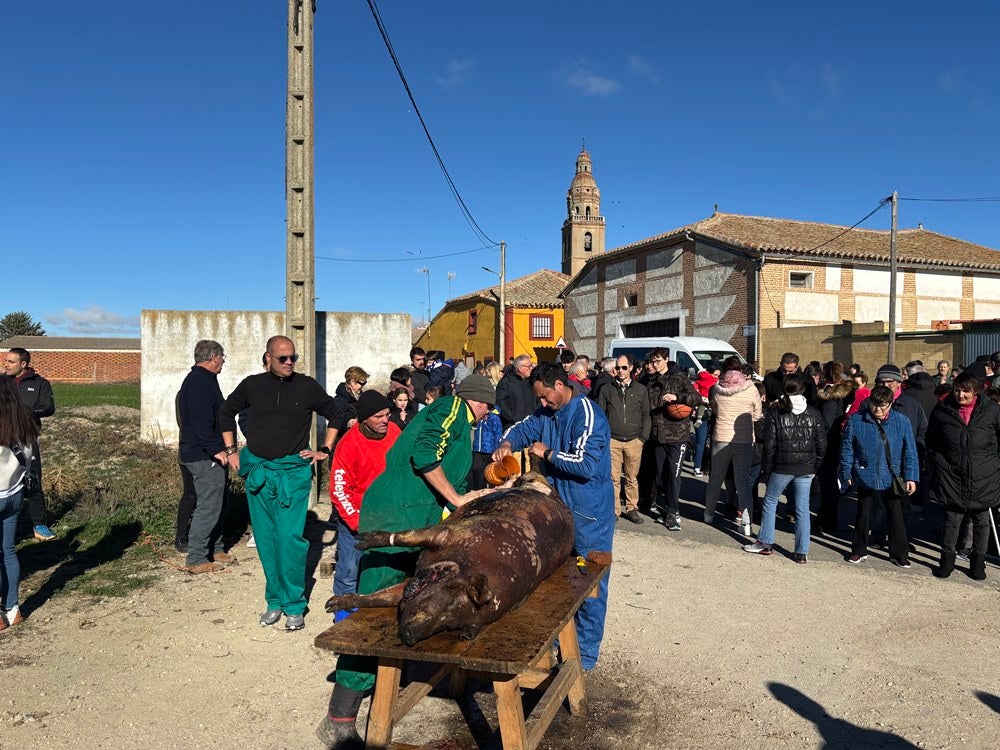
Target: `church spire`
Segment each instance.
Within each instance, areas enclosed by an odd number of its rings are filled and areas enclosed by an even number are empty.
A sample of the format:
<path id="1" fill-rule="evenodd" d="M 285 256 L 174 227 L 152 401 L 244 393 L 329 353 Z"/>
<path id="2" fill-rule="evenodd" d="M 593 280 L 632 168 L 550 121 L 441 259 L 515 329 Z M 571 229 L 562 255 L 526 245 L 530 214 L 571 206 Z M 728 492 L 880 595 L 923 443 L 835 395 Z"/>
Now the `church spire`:
<path id="1" fill-rule="evenodd" d="M 603 253 L 605 249 L 605 222 L 600 213 L 600 193 L 592 172 L 592 161 L 584 140 L 576 162 L 576 171 L 567 194 L 567 214 L 562 231 L 562 271 L 574 276 L 594 253 Z"/>

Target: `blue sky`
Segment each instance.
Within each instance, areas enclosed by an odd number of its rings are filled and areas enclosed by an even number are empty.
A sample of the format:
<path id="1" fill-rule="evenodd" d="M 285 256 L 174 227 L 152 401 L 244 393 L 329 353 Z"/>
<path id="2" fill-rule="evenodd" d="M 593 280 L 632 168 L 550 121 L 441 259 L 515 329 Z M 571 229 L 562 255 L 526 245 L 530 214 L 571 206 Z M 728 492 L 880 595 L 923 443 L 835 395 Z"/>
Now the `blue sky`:
<path id="1" fill-rule="evenodd" d="M 507 241 L 509 278 L 558 265 L 566 194 L 582 139 L 593 157 L 610 249 L 723 211 L 852 225 L 895 188 L 904 197 L 1000 196 L 1000 70 L 994 53 L 1000 10 L 996 3 L 829 4 L 724 2 L 474 2 L 381 0 L 381 14 L 431 132 L 466 203 L 490 239 Z M 6 115 L 0 120 L 4 198 L 0 203 L 0 244 L 21 285 L 8 282 L 0 313 L 25 309 L 53 335 L 136 335 L 140 309 L 284 309 L 284 139 L 286 4 L 281 0 L 135 2 L 50 0 L 6 6 L 0 47 Z M 430 270 L 432 313 L 451 295 L 488 286 L 494 279 L 480 266 L 498 267 L 495 249 L 430 261 L 421 258 L 481 247 L 452 199 L 363 0 L 319 0 L 316 21 L 316 281 L 318 310 L 406 312 L 420 319 L 427 307 L 426 265 Z M 924 227 L 1000 249 L 1000 203 L 902 203 L 899 225 Z M 879 211 L 864 226 L 888 229 L 889 211 Z M 393 263 L 333 261 L 328 258 L 405 260 Z"/>

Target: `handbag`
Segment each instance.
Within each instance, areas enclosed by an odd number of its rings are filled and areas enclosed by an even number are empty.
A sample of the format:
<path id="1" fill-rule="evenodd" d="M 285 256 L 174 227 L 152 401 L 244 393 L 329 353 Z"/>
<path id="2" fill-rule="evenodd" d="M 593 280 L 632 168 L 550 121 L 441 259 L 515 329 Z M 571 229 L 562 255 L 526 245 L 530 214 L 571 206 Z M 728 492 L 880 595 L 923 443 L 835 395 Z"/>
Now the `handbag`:
<path id="1" fill-rule="evenodd" d="M 887 468 L 892 479 L 891 484 L 889 489 L 893 495 L 899 498 L 906 498 L 909 494 L 907 491 L 906 482 L 903 478 L 895 474 L 892 469 L 891 453 L 886 434 L 881 424 L 876 420 L 874 420 L 879 430 L 886 456 Z"/>
<path id="2" fill-rule="evenodd" d="M 22 446 L 16 443 L 9 446 L 9 447 L 20 465 L 25 469 L 25 473 L 22 484 L 22 493 L 25 495 L 30 495 L 38 491 L 40 487 L 37 475 L 32 471 L 31 466 L 24 453 Z"/>

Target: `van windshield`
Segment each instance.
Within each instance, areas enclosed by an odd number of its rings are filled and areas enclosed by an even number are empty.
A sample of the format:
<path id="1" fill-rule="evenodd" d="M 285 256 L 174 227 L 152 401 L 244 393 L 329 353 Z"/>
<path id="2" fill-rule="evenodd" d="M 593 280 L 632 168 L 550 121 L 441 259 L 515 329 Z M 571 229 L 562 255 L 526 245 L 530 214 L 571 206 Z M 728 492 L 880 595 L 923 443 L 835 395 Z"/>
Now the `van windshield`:
<path id="1" fill-rule="evenodd" d="M 703 368 L 709 362 L 714 360 L 721 363 L 725 359 L 732 356 L 736 356 L 745 364 L 744 358 L 734 351 L 730 350 L 697 350 L 692 352 Z"/>

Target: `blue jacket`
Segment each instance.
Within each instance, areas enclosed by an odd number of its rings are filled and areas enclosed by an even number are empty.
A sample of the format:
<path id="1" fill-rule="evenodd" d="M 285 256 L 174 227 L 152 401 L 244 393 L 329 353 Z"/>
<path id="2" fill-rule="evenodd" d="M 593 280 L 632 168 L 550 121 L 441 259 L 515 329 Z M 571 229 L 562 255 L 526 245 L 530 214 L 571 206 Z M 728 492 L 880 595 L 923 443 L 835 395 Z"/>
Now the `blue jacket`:
<path id="1" fill-rule="evenodd" d="M 892 480 L 886 464 L 885 448 L 877 425 L 870 411 L 866 408 L 852 415 L 845 425 L 840 454 L 840 476 L 843 481 L 851 479 L 861 488 L 872 490 L 887 490 L 891 485 Z M 894 409 L 889 411 L 887 419 L 882 423 L 890 448 L 893 473 L 908 481 L 919 482 L 919 467 L 916 442 L 910 420 Z"/>
<path id="2" fill-rule="evenodd" d="M 604 413 L 589 398 L 577 396 L 556 412 L 544 407 L 507 429 L 502 439 L 510 442 L 514 451 L 522 450 L 538 440 L 552 449 L 551 461 L 545 464 L 546 473 L 562 499 L 573 512 L 577 553 L 585 555 L 590 551 L 610 551 L 615 520 L 614 507 L 614 489 L 611 477 L 610 446 L 610 429 Z"/>
<path id="3" fill-rule="evenodd" d="M 484 420 L 476 423 L 473 429 L 472 448 L 473 452 L 492 454 L 499 445 L 503 430 L 499 411 L 495 406 Z"/>

